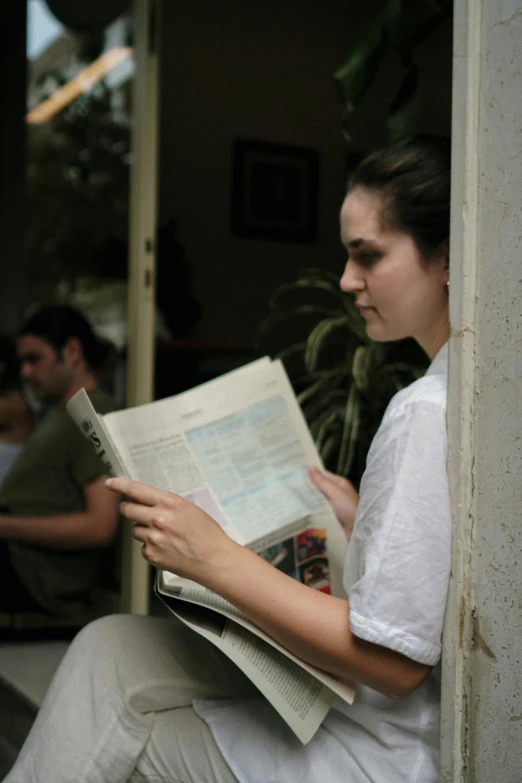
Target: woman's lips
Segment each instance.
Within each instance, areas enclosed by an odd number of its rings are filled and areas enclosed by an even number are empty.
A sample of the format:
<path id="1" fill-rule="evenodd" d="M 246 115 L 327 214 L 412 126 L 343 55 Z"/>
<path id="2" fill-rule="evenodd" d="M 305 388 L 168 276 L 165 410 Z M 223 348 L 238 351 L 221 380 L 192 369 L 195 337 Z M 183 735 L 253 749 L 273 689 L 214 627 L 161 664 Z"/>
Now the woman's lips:
<path id="1" fill-rule="evenodd" d="M 375 308 L 371 306 L 369 306 L 357 305 L 358 308 L 362 316 L 364 316 L 371 312 L 375 310 Z"/>

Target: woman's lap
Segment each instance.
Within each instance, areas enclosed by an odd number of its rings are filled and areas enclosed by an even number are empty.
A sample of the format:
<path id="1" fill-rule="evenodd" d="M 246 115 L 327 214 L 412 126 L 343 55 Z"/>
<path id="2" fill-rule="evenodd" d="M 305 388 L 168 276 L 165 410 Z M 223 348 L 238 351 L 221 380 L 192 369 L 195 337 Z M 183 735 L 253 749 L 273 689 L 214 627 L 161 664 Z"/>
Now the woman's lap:
<path id="1" fill-rule="evenodd" d="M 208 727 L 190 707 L 155 713 L 153 728 L 148 742 L 137 762 L 135 770 L 130 779 L 130 783 L 192 783 L 237 783 L 237 779 L 233 774 L 223 758 Z"/>
<path id="2" fill-rule="evenodd" d="M 195 778 L 178 778 L 185 783 L 231 782 L 235 779 L 220 755 L 207 727 L 192 710 L 192 699 L 217 699 L 257 695 L 255 689 L 239 670 L 206 641 L 176 620 L 117 615 L 103 618 L 90 624 L 77 635 L 60 667 L 17 764 L 6 783 L 22 783 L 38 773 L 39 783 L 123 783 L 146 771 L 147 779 L 177 780 L 176 774 L 192 774 Z"/>

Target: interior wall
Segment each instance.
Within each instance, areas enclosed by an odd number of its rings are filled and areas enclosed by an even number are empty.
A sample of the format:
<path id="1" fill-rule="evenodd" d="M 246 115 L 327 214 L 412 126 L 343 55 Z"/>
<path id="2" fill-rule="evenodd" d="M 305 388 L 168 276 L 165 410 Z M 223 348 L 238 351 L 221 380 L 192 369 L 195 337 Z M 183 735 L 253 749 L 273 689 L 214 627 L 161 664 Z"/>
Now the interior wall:
<path id="1" fill-rule="evenodd" d="M 266 311 L 269 294 L 280 282 L 294 279 L 300 269 L 311 265 L 341 271 L 345 258 L 338 239 L 338 213 L 343 194 L 345 161 L 348 149 L 369 149 L 386 141 L 385 113 L 403 70 L 391 54 L 352 120 L 353 143 L 348 147 L 340 132 L 340 113 L 331 75 L 344 59 L 353 43 L 367 28 L 383 4 L 382 0 L 368 0 L 364 4 L 345 0 L 265 0 L 254 4 L 240 0 L 180 0 L 163 4 L 162 30 L 159 224 L 173 217 L 178 224 L 178 236 L 192 270 L 192 291 L 204 310 L 196 332 L 205 339 L 252 340 Z M 229 231 L 229 216 L 233 141 L 240 138 L 313 148 L 319 153 L 318 239 L 313 245 L 236 237 Z M 422 129 L 450 133 L 451 29 L 449 22 L 424 46 L 420 58 L 425 99 Z"/>

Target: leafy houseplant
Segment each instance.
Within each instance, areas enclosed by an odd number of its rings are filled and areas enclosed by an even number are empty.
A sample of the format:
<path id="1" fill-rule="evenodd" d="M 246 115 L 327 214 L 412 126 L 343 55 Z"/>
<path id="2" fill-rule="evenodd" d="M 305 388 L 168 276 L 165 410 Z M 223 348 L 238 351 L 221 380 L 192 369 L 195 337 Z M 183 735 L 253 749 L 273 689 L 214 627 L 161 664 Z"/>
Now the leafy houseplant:
<path id="1" fill-rule="evenodd" d="M 367 451 L 392 395 L 424 373 L 427 361 L 421 349 L 412 341 L 397 343 L 375 343 L 366 336 L 364 322 L 354 304 L 353 296 L 340 291 L 338 275 L 323 270 L 306 268 L 295 282 L 283 284 L 272 294 L 269 304 L 270 311 L 260 327 L 258 341 L 260 350 L 283 361 L 325 466 L 332 471 L 348 477 L 358 485 L 365 466 Z"/>
<path id="2" fill-rule="evenodd" d="M 366 33 L 352 49 L 348 57 L 336 71 L 333 77 L 342 111 L 342 130 L 346 139 L 350 141 L 349 118 L 377 75 L 386 51 L 390 50 L 395 53 L 403 69 L 403 75 L 400 83 L 395 89 L 386 120 L 389 139 L 394 141 L 416 132 L 421 104 L 419 88 L 419 71 L 416 59 L 419 47 L 445 22 L 452 18 L 453 0 L 386 0 L 380 12 Z"/>

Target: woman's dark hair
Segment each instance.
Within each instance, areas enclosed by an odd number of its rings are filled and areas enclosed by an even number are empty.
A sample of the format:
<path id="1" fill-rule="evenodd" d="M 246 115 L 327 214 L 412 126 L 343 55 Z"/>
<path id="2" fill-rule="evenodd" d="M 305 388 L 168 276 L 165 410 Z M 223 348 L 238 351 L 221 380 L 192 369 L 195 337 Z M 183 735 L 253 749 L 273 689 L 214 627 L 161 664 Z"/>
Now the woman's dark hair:
<path id="1" fill-rule="evenodd" d="M 86 318 L 75 308 L 65 305 L 50 305 L 38 311 L 27 319 L 19 333 L 19 336 L 32 335 L 44 339 L 60 353 L 70 338 L 77 338 L 82 346 L 85 360 L 91 370 L 95 371 L 101 368 L 110 353 L 110 344 L 98 338 Z"/>
<path id="2" fill-rule="evenodd" d="M 403 231 L 411 235 L 423 256 L 429 256 L 449 239 L 450 201 L 450 139 L 433 135 L 423 135 L 395 143 L 371 153 L 360 162 L 348 179 L 348 193 L 359 186 L 379 194 L 385 199 L 382 218 L 386 226 Z"/>

